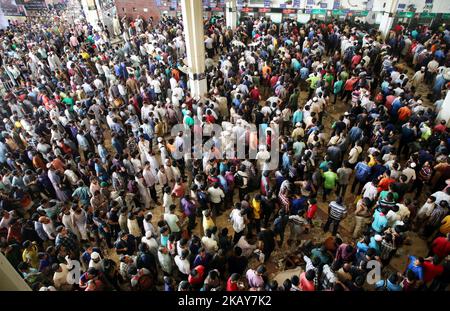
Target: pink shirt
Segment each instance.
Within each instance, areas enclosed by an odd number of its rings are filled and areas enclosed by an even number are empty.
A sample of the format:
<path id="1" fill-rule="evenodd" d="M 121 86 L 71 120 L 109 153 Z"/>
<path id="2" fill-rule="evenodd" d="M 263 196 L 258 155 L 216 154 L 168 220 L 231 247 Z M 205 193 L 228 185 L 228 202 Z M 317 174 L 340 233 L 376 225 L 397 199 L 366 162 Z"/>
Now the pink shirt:
<path id="1" fill-rule="evenodd" d="M 71 46 L 75 47 L 79 45 L 79 43 L 76 37 L 75 36 L 71 36 L 73 37 L 70 37 L 70 42 Z"/>

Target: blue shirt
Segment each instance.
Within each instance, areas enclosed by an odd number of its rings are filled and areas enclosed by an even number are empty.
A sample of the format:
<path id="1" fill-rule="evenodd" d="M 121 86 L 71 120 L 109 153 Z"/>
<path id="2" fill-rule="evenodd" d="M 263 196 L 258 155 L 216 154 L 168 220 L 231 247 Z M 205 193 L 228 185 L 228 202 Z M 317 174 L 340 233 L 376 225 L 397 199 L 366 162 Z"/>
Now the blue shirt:
<path id="1" fill-rule="evenodd" d="M 303 114 L 301 110 L 298 110 L 294 112 L 293 117 L 293 124 L 294 126 L 297 122 L 301 123 L 303 119 Z"/>
<path id="2" fill-rule="evenodd" d="M 377 209 L 374 213 L 374 219 L 372 223 L 372 229 L 379 233 L 381 233 L 387 226 L 387 222 L 388 224 L 387 217 L 379 215 L 381 214 Z"/>
<path id="3" fill-rule="evenodd" d="M 409 258 L 410 262 L 407 268 L 407 271 L 410 270 L 414 273 L 419 280 L 423 280 L 423 267 L 421 266 L 417 266 L 414 264 L 417 258 L 413 256 L 409 256 Z"/>
<path id="4" fill-rule="evenodd" d="M 300 75 L 302 80 L 306 80 L 308 78 L 309 74 L 309 69 L 306 67 L 302 67 L 300 70 Z"/>
<path id="5" fill-rule="evenodd" d="M 385 287 L 387 291 L 402 291 L 402 287 L 399 285 L 391 283 L 389 280 L 380 280 L 375 284 L 375 288 L 380 288 Z"/>
<path id="6" fill-rule="evenodd" d="M 307 198 L 302 196 L 302 197 L 295 199 L 292 200 L 291 213 L 292 215 L 296 215 L 301 209 L 306 210 L 307 206 Z"/>
<path id="7" fill-rule="evenodd" d="M 381 249 L 379 243 L 377 243 L 377 242 L 373 236 L 370 239 L 369 247 L 375 249 L 377 257 L 378 256 L 379 256 L 381 252 Z"/>

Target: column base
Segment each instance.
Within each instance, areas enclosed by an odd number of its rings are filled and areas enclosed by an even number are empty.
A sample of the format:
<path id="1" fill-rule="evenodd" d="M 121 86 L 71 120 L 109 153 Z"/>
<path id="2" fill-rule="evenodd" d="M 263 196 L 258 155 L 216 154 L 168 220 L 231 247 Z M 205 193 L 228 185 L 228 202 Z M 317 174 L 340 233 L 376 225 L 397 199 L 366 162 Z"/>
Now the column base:
<path id="1" fill-rule="evenodd" d="M 189 81 L 189 83 L 191 95 L 194 98 L 198 98 L 204 96 L 208 91 L 206 78 L 199 80 L 195 80 L 197 79 L 190 78 Z"/>

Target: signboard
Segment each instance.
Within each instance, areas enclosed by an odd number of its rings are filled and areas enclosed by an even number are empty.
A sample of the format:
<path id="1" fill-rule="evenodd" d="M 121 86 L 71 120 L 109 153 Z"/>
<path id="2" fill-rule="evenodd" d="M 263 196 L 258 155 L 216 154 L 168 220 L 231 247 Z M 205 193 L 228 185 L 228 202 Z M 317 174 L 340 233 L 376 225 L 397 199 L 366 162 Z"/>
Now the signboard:
<path id="1" fill-rule="evenodd" d="M 15 4 L 10 0 L 0 0 L 0 6 L 3 12 L 4 16 L 26 16 L 23 6 L 19 6 Z"/>
<path id="2" fill-rule="evenodd" d="M 281 3 L 280 6 L 280 8 L 286 8 L 287 7 L 286 3 Z"/>
<path id="3" fill-rule="evenodd" d="M 301 3 L 300 0 L 294 0 L 293 3 L 293 7 L 298 8 L 299 8 Z"/>
<path id="4" fill-rule="evenodd" d="M 410 18 L 414 17 L 414 14 L 416 13 L 412 12 L 397 12 L 396 16 L 402 18 Z"/>
<path id="5" fill-rule="evenodd" d="M 176 10 L 177 8 L 177 0 L 171 0 L 170 5 L 170 10 Z"/>
<path id="6" fill-rule="evenodd" d="M 333 3 L 333 9 L 336 10 L 340 8 L 341 4 L 340 0 L 335 0 Z"/>
<path id="7" fill-rule="evenodd" d="M 338 16 L 341 15 L 346 15 L 347 13 L 347 11 L 342 9 L 334 9 L 336 10 L 332 10 L 332 15 Z"/>
<path id="8" fill-rule="evenodd" d="M 364 10 L 366 11 L 355 11 L 354 10 L 353 15 L 358 16 L 368 16 L 369 12 L 370 11 Z"/>
<path id="9" fill-rule="evenodd" d="M 264 7 L 270 7 L 271 5 L 271 0 L 264 0 Z"/>
<path id="10" fill-rule="evenodd" d="M 422 12 L 421 14 L 420 12 L 420 18 L 433 18 L 438 14 L 434 13 L 426 12 Z"/>
<path id="11" fill-rule="evenodd" d="M 287 15 L 292 14 L 296 14 L 297 12 L 297 10 L 291 9 L 284 9 L 282 12 L 282 14 L 286 14 Z"/>
<path id="12" fill-rule="evenodd" d="M 311 12 L 311 14 L 316 15 L 326 15 L 327 10 L 325 9 L 312 9 Z"/>
<path id="13" fill-rule="evenodd" d="M 238 8 L 242 8 L 244 4 L 243 5 L 243 0 L 238 0 L 236 1 L 236 5 Z"/>
<path id="14" fill-rule="evenodd" d="M 272 10 L 269 8 L 259 8 L 258 12 L 261 13 L 268 13 Z"/>
<path id="15" fill-rule="evenodd" d="M 253 8 L 249 7 L 245 7 L 241 9 L 241 12 L 247 13 L 254 12 Z"/>
<path id="16" fill-rule="evenodd" d="M 18 5 L 22 5 L 24 6 L 26 10 L 38 10 L 47 9 L 47 5 L 45 1 L 46 0 L 16 0 L 16 4 Z"/>
<path id="17" fill-rule="evenodd" d="M 324 2 L 326 3 L 322 2 L 320 4 L 320 8 L 324 9 L 328 8 L 328 3 Z"/>

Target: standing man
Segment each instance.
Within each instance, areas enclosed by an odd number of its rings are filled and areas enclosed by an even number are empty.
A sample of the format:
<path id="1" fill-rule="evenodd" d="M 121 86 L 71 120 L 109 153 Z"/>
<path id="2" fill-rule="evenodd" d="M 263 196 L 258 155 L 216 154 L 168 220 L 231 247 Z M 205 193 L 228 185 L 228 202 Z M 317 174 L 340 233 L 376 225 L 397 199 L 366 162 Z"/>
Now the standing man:
<path id="1" fill-rule="evenodd" d="M 329 204 L 328 219 L 326 223 L 323 228 L 324 232 L 328 232 L 330 226 L 333 222 L 333 229 L 332 234 L 334 237 L 337 233 L 340 221 L 346 217 L 347 213 L 347 208 L 343 203 L 342 197 L 337 197 L 336 201 L 333 201 Z"/>

